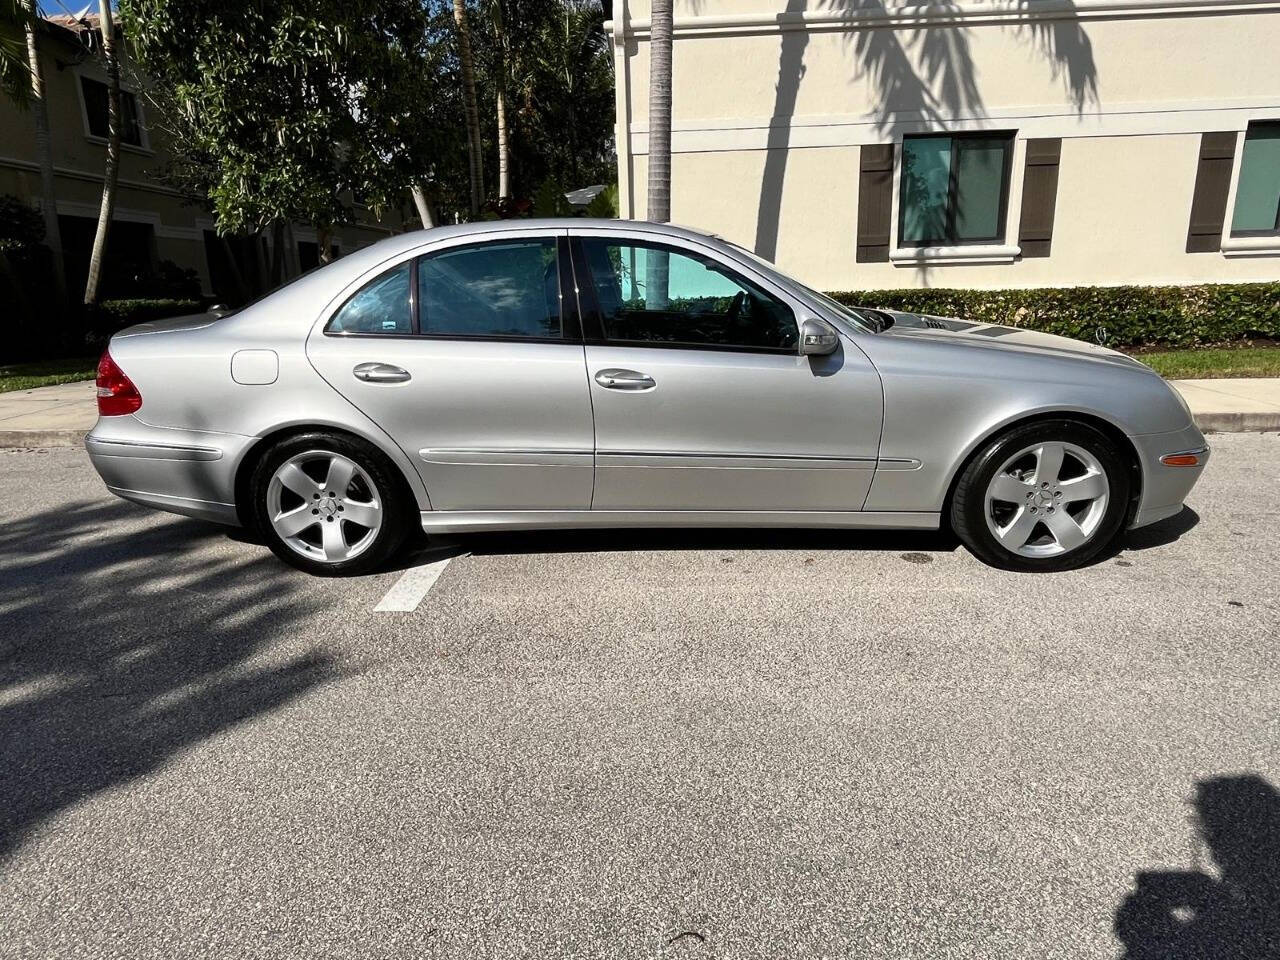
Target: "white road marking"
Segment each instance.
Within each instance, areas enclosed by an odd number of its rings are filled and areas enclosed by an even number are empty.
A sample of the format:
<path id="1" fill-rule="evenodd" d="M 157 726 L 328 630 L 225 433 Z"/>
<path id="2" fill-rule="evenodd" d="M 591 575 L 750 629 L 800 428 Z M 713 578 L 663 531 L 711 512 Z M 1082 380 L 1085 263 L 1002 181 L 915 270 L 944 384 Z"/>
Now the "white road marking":
<path id="1" fill-rule="evenodd" d="M 408 569 L 388 591 L 374 609 L 377 612 L 409 612 L 415 610 L 454 557 L 439 560 Z"/>

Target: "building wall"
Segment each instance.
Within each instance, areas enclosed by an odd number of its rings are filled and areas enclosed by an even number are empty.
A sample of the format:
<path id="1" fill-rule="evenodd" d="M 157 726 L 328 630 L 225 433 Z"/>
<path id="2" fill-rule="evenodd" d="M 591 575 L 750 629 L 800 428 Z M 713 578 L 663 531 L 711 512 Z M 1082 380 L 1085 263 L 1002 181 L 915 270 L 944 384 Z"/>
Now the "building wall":
<path id="1" fill-rule="evenodd" d="M 84 50 L 71 32 L 54 28 L 41 34 L 41 50 L 59 216 L 97 219 L 101 201 L 106 141 L 90 134 L 79 79 L 83 75 L 103 82 L 107 79 L 98 59 Z M 214 229 L 213 214 L 163 182 L 161 174 L 167 161 L 164 132 L 147 114 L 147 106 L 139 96 L 144 146 L 122 144 L 117 195 L 113 222 L 150 224 L 155 248 L 148 252 L 153 268 L 160 260 L 169 260 L 183 268 L 196 270 L 206 295 L 213 295 L 205 233 Z M 39 207 L 41 195 L 33 119 L 29 111 L 20 110 L 8 98 L 0 97 L 0 194 L 11 194 Z M 347 252 L 403 229 L 404 223 L 392 212 L 380 223 L 369 213 L 358 223 L 335 231 L 339 252 Z M 293 231 L 297 242 L 315 241 L 315 231 L 295 224 Z M 68 251 L 69 265 L 82 258 L 79 251 Z M 136 259 L 144 255 L 139 251 L 127 251 Z"/>
<path id="2" fill-rule="evenodd" d="M 986 287 L 1267 280 L 1280 277 L 1280 242 L 1262 255 L 1185 252 L 1202 132 L 1244 131 L 1250 120 L 1280 118 L 1280 3 L 1195 2 L 1089 0 L 942 4 L 908 7 L 810 0 L 676 0 L 673 103 L 672 221 L 706 228 L 756 250 L 811 284 L 828 289 L 940 286 Z M 992 263 L 944 263 L 926 256 L 875 263 L 855 263 L 860 147 L 895 144 L 894 250 L 903 136 L 923 131 L 1015 131 L 1004 246 L 1016 248 L 1026 139 L 1062 138 L 1056 215 L 1050 256 L 1024 259 L 1016 251 Z M 619 186 L 623 215 L 644 216 L 647 165 L 648 3 L 619 1 L 614 4 L 614 35 L 618 81 Z M 1241 151 L 1237 141 L 1233 185 Z"/>

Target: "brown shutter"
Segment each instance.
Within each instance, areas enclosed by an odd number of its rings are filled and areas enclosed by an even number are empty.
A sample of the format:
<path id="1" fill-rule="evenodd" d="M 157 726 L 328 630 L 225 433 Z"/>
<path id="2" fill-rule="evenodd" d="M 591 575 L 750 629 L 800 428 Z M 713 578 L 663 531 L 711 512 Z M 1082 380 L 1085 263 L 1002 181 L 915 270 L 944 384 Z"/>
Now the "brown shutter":
<path id="1" fill-rule="evenodd" d="M 1220 251 L 1221 238 L 1226 216 L 1226 207 L 1234 161 L 1234 153 L 1237 133 L 1228 131 L 1202 134 L 1186 248 L 1186 253 Z"/>
<path id="2" fill-rule="evenodd" d="M 1021 211 L 1018 239 L 1022 258 L 1049 257 L 1055 213 L 1061 146 L 1061 139 L 1027 139 Z"/>
<path id="3" fill-rule="evenodd" d="M 890 228 L 892 211 L 893 144 L 881 145 L 865 145 L 860 148 L 860 172 L 859 183 L 856 262 L 887 262 L 889 258 Z"/>

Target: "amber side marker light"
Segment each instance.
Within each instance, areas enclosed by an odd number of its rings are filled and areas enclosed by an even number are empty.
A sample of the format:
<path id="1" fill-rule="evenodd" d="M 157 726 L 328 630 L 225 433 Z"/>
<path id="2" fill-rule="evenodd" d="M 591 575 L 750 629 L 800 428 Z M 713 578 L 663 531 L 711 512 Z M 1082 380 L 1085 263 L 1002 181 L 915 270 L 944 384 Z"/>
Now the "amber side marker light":
<path id="1" fill-rule="evenodd" d="M 1197 466 L 1201 462 L 1197 454 L 1184 453 L 1164 455 L 1160 458 L 1162 463 L 1168 466 L 1181 467 Z"/>

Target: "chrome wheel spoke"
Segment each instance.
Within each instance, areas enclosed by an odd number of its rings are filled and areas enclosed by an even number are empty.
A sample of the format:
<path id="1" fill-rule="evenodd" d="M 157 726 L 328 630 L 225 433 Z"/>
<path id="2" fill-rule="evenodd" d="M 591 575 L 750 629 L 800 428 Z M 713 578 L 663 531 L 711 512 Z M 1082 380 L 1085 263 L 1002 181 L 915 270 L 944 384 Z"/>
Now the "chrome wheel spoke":
<path id="1" fill-rule="evenodd" d="M 363 552 L 375 542 L 382 528 L 384 516 L 381 494 L 369 474 L 354 460 L 329 450 L 314 449 L 292 456 L 276 470 L 266 490 L 266 507 L 272 531 L 293 551 L 313 561 L 336 563 L 350 560 Z M 358 496 L 372 499 L 354 500 L 348 495 L 353 487 L 359 491 Z M 324 486 L 310 478 L 323 472 Z"/>
<path id="2" fill-rule="evenodd" d="M 1034 489 L 1034 484 L 1023 481 L 1009 474 L 1000 474 L 993 479 L 989 493 L 995 499 L 1013 503 L 1021 504 Z"/>
<path id="3" fill-rule="evenodd" d="M 1057 510 L 1053 513 L 1044 515 L 1043 521 L 1061 548 L 1065 551 L 1073 549 L 1085 543 L 1088 538 L 1081 526 L 1067 513 L 1061 510 Z"/>
<path id="4" fill-rule="evenodd" d="M 348 545 L 343 530 L 343 524 L 337 520 L 328 520 L 321 525 L 322 535 L 322 550 L 327 561 L 336 562 L 345 559 L 348 553 Z"/>
<path id="5" fill-rule="evenodd" d="M 997 536 L 1006 547 L 1015 551 L 1024 546 L 1030 537 L 1033 530 L 1040 518 L 1037 514 L 1032 514 L 1028 507 L 1020 507 L 1013 518 L 1006 526 L 996 528 Z"/>
<path id="6" fill-rule="evenodd" d="M 342 500 L 343 511 L 339 516 L 343 519 L 367 528 L 374 529 L 380 524 L 382 513 L 381 506 L 377 503 L 370 503 L 347 500 Z"/>
<path id="7" fill-rule="evenodd" d="M 320 488 L 301 468 L 296 461 L 290 461 L 277 470 L 276 477 L 286 488 L 305 500 L 311 500 Z"/>
<path id="8" fill-rule="evenodd" d="M 1006 550 L 1024 557 L 1040 558 L 1055 557 L 1085 546 L 1099 530 L 1108 512 L 1110 501 L 1109 479 L 1098 457 L 1083 445 L 1062 441 L 1047 441 L 1026 446 L 1010 455 L 992 476 L 984 493 L 987 529 Z M 1022 480 L 1031 469 L 1031 479 Z"/>
<path id="9" fill-rule="evenodd" d="M 319 522 L 319 517 L 313 514 L 312 501 L 309 500 L 301 506 L 290 511 L 275 516 L 272 522 L 276 530 L 284 538 L 296 536 L 309 527 Z"/>
<path id="10" fill-rule="evenodd" d="M 346 495 L 350 483 L 355 473 L 356 467 L 354 463 L 346 458 L 335 455 L 330 461 L 323 489 L 332 495 L 342 497 Z"/>
<path id="11" fill-rule="evenodd" d="M 1062 493 L 1062 501 L 1067 503 L 1095 499 L 1107 494 L 1107 484 L 1104 476 L 1099 473 L 1090 473 L 1082 476 L 1061 482 L 1059 486 Z"/>
<path id="12" fill-rule="evenodd" d="M 1040 484 L 1047 482 L 1052 483 L 1056 482 L 1061 472 L 1065 452 L 1062 443 L 1044 443 L 1036 449 L 1035 454 L 1037 463 L 1034 478 L 1035 483 Z"/>

